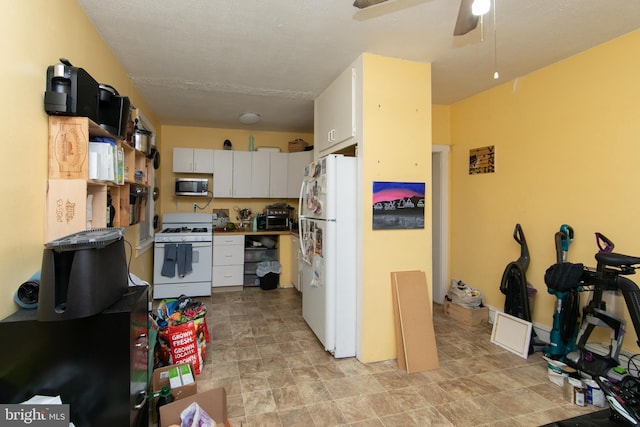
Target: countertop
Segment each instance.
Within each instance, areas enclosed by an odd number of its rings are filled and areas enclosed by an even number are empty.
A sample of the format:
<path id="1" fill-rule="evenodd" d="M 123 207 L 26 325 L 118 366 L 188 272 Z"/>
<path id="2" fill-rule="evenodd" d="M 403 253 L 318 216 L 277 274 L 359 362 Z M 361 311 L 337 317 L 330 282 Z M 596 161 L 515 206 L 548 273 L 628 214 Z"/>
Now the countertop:
<path id="1" fill-rule="evenodd" d="M 289 235 L 298 235 L 298 230 L 260 230 L 256 231 L 248 230 L 243 230 L 237 229 L 233 231 L 228 231 L 214 229 L 214 234 L 237 235 L 256 235 L 263 236 L 268 235 L 272 236 Z"/>

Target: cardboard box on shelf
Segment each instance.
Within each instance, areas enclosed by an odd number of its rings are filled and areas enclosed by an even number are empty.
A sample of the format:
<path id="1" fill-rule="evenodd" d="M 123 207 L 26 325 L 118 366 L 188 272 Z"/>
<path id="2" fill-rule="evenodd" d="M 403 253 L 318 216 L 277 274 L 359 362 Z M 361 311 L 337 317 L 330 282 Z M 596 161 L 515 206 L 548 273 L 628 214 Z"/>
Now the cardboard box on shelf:
<path id="1" fill-rule="evenodd" d="M 160 407 L 160 427 L 167 427 L 174 424 L 181 425 L 180 413 L 192 403 L 195 402 L 215 421 L 217 425 L 231 427 L 227 417 L 227 412 L 226 393 L 224 388 L 220 387 L 180 399 L 166 405 Z"/>
<path id="2" fill-rule="evenodd" d="M 444 314 L 464 324 L 472 326 L 473 325 L 477 325 L 488 322 L 488 307 L 479 307 L 475 309 L 469 309 L 460 305 L 452 303 L 451 301 L 444 301 Z"/>
<path id="3" fill-rule="evenodd" d="M 302 139 L 296 139 L 292 141 L 289 141 L 288 146 L 288 150 L 290 153 L 293 152 L 297 152 L 304 151 L 309 144 L 305 141 Z"/>

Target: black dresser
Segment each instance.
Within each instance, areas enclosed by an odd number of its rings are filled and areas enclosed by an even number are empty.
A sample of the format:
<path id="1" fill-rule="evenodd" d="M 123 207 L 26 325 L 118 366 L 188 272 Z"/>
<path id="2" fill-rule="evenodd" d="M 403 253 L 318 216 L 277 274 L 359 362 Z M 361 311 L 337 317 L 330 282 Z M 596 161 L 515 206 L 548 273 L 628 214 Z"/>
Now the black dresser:
<path id="1" fill-rule="evenodd" d="M 0 403 L 17 403 L 27 400 L 36 394 L 51 396 L 60 395 L 63 403 L 70 403 L 71 421 L 78 427 L 148 426 L 148 407 L 146 396 L 149 384 L 148 337 L 148 286 L 132 287 L 119 301 L 98 315 L 79 319 L 44 322 L 36 320 L 36 310 L 20 310 L 0 322 Z"/>

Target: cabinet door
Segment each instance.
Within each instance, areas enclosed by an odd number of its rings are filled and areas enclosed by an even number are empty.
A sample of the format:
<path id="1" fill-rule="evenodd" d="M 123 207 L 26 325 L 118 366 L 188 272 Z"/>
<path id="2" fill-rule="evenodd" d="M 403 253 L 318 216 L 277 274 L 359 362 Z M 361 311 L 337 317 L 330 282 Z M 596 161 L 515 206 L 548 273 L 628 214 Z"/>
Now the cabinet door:
<path id="1" fill-rule="evenodd" d="M 213 149 L 193 149 L 193 173 L 205 173 L 209 174 L 213 173 L 214 169 L 213 160 Z"/>
<path id="2" fill-rule="evenodd" d="M 314 140 L 318 150 L 323 151 L 341 143 L 354 137 L 356 133 L 355 112 L 355 81 L 356 75 L 355 68 L 350 67 L 343 72 L 315 101 L 314 106 L 314 120 L 316 125 L 314 132 Z"/>
<path id="3" fill-rule="evenodd" d="M 288 194 L 287 195 L 288 186 L 287 188 L 288 176 L 288 162 L 289 154 L 287 153 L 272 152 L 270 158 L 269 189 L 269 197 L 274 198 L 287 198 Z"/>
<path id="4" fill-rule="evenodd" d="M 234 152 L 229 150 L 214 150 L 213 155 L 213 193 L 214 197 L 233 197 L 233 158 Z"/>
<path id="5" fill-rule="evenodd" d="M 300 190 L 303 178 L 304 167 L 313 161 L 313 151 L 301 151 L 303 152 L 290 153 L 288 156 L 288 166 L 287 189 L 287 198 L 299 198 Z"/>
<path id="6" fill-rule="evenodd" d="M 299 268 L 298 264 L 299 260 L 299 255 L 300 247 L 299 238 L 295 236 L 291 238 L 291 251 L 290 255 L 291 269 L 291 277 L 292 283 L 297 290 L 300 290 L 300 283 Z"/>
<path id="7" fill-rule="evenodd" d="M 173 148 L 173 172 L 188 173 L 193 172 L 193 149 L 189 148 Z"/>
<path id="8" fill-rule="evenodd" d="M 258 198 L 269 198 L 270 159 L 270 152 L 266 151 L 255 151 L 250 153 L 251 155 L 251 197 Z"/>
<path id="9" fill-rule="evenodd" d="M 237 152 L 233 152 L 233 198 L 251 198 L 251 183 L 252 163 L 251 152 L 235 151 Z"/>

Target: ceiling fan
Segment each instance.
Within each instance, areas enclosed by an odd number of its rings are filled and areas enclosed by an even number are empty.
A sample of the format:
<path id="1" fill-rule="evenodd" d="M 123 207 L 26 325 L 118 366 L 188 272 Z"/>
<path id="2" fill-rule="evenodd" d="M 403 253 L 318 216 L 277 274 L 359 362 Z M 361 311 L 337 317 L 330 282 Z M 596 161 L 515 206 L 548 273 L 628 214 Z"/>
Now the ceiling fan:
<path id="1" fill-rule="evenodd" d="M 476 14 L 472 13 L 473 5 L 475 0 L 460 0 L 460 6 L 454 30 L 454 36 L 464 35 L 476 28 L 479 20 L 479 16 L 487 12 L 487 10 L 482 13 L 476 12 Z M 388 1 L 389 0 L 355 0 L 353 4 L 356 8 L 362 9 Z"/>

